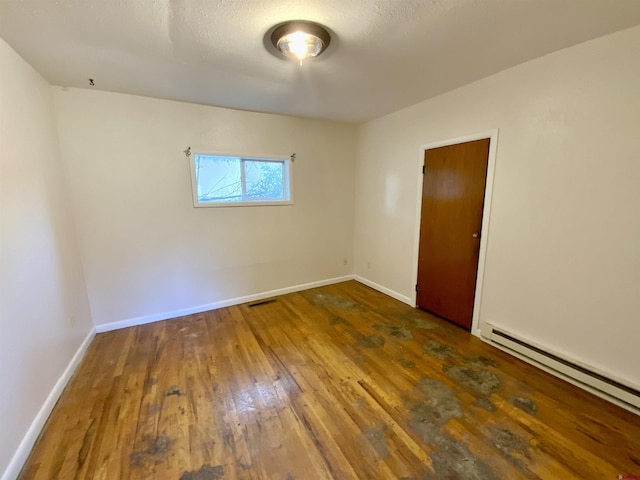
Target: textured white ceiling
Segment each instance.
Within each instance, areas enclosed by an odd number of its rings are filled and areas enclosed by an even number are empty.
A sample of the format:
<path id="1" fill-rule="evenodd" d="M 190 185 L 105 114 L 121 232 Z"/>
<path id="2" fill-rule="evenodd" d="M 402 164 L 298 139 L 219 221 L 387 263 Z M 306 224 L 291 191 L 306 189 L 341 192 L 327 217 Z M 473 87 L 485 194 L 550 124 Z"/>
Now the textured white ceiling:
<path id="1" fill-rule="evenodd" d="M 0 35 L 52 84 L 88 88 L 88 78 L 95 78 L 96 89 L 258 111 L 358 122 L 368 120 L 426 99 L 517 64 L 602 35 L 640 24 L 640 0 L 127 0 L 0 0 Z M 326 25 L 332 33 L 332 43 L 324 55 L 300 65 L 273 56 L 265 47 L 265 33 L 276 24 L 289 19 L 312 20 Z"/>

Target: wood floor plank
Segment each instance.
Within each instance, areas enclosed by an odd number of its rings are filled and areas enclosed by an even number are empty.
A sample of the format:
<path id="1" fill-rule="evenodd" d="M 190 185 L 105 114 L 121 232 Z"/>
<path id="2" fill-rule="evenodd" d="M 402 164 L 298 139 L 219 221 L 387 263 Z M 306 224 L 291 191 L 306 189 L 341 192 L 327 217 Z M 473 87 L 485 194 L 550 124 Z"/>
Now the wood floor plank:
<path id="1" fill-rule="evenodd" d="M 640 474 L 640 418 L 498 350 L 450 324 L 353 281 L 280 296 L 258 305 L 246 304 L 97 335 L 78 370 L 63 393 L 22 471 L 21 479 L 217 479 L 499 479 L 614 478 L 622 474 Z"/>

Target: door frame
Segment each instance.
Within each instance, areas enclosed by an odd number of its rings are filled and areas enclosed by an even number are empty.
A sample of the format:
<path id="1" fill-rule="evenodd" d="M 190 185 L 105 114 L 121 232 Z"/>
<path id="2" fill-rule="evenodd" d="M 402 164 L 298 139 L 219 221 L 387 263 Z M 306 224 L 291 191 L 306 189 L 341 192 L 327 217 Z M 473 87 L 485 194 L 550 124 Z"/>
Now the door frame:
<path id="1" fill-rule="evenodd" d="M 421 172 L 425 161 L 425 152 L 430 149 L 484 139 L 490 139 L 484 198 L 483 215 L 482 219 L 476 285 L 473 309 L 471 333 L 476 336 L 480 337 L 479 321 L 487 246 L 495 169 L 499 129 L 487 131 L 421 145 L 419 163 L 416 168 L 416 172 Z M 416 202 L 416 216 L 414 228 L 413 275 L 413 285 L 417 285 L 419 253 L 420 227 L 422 208 L 423 178 L 418 175 Z M 417 307 L 417 293 L 412 288 L 411 301 L 413 306 Z"/>

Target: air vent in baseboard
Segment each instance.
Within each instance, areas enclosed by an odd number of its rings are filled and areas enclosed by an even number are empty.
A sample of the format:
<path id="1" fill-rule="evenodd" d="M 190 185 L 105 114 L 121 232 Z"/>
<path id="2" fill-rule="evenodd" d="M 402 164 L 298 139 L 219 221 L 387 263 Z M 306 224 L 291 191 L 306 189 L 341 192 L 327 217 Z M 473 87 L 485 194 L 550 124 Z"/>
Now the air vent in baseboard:
<path id="1" fill-rule="evenodd" d="M 509 332 L 490 324 L 484 324 L 481 329 L 481 335 L 488 340 L 493 343 L 527 358 L 554 371 L 561 376 L 570 379 L 591 391 L 611 400 L 615 399 L 627 406 L 637 413 L 640 408 L 640 388 L 630 385 L 599 372 L 592 368 L 585 365 L 527 341 Z"/>

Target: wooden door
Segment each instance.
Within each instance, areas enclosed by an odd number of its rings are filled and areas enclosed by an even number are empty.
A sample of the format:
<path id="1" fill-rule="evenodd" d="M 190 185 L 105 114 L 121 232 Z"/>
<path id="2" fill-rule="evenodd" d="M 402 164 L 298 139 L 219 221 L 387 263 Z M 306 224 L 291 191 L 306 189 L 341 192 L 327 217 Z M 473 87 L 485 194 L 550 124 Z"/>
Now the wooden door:
<path id="1" fill-rule="evenodd" d="M 417 294 L 417 306 L 451 321 L 467 329 L 471 328 L 479 254 L 480 238 L 489 149 L 489 138 L 427 150 L 425 154 L 420 233 Z"/>

